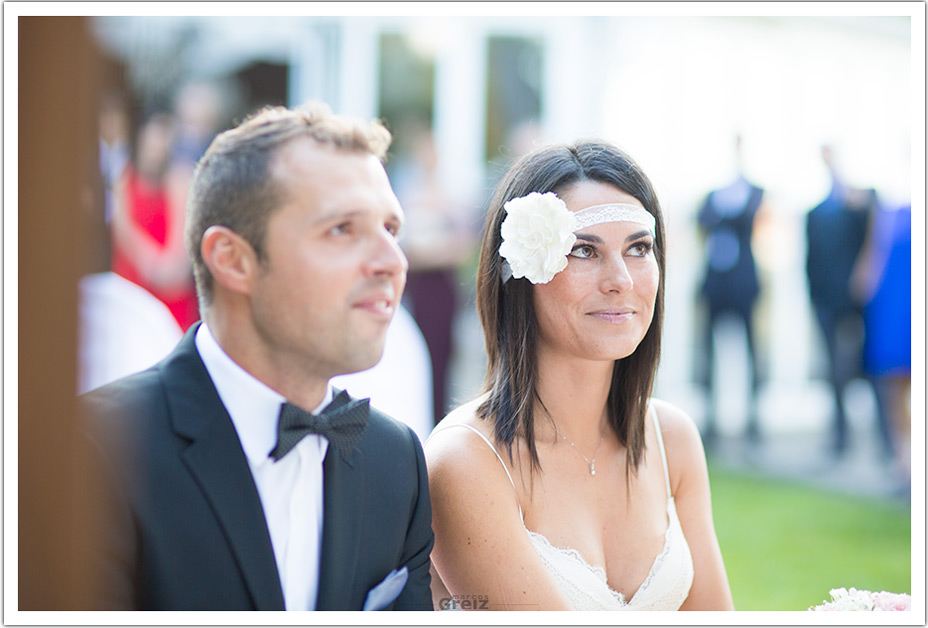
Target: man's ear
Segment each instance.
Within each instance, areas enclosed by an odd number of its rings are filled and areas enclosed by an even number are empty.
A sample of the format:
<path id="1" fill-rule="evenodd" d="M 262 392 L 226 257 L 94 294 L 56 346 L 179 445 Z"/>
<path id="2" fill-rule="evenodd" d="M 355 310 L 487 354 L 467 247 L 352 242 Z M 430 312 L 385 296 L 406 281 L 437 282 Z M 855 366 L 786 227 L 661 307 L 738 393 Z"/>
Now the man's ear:
<path id="1" fill-rule="evenodd" d="M 259 264 L 255 250 L 243 237 L 225 226 L 213 225 L 205 231 L 200 244 L 202 257 L 216 284 L 232 292 L 249 295 Z"/>

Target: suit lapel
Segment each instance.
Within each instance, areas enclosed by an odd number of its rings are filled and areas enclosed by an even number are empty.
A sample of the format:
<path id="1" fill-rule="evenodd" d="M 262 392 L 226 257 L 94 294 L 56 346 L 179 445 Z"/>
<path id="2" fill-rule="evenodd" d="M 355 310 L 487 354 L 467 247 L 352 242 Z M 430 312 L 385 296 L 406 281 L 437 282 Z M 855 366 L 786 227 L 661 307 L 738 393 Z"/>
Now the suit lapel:
<path id="1" fill-rule="evenodd" d="M 352 599 L 352 592 L 356 592 L 356 581 L 360 540 L 361 501 L 364 487 L 362 469 L 363 455 L 358 447 L 345 457 L 329 446 L 324 463 L 324 504 L 322 545 L 320 555 L 319 584 L 317 599 L 317 610 L 360 610 L 360 601 Z"/>
<path id="2" fill-rule="evenodd" d="M 193 441 L 181 456 L 198 483 L 222 527 L 252 598 L 255 608 L 259 610 L 284 610 L 284 601 L 275 559 L 260 498 L 235 429 L 196 350 L 194 340 L 197 325 L 189 330 L 174 353 L 162 367 L 172 422 L 175 432 Z"/>

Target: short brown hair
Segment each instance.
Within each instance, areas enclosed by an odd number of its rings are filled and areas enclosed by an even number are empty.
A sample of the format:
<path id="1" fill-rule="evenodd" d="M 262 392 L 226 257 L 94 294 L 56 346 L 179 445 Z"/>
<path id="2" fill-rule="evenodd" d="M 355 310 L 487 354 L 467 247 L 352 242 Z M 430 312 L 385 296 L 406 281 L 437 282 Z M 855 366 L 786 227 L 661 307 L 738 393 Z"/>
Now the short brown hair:
<path id="1" fill-rule="evenodd" d="M 391 141 L 390 132 L 377 120 L 365 121 L 333 114 L 326 104 L 313 102 L 294 109 L 282 107 L 266 107 L 254 113 L 237 126 L 217 136 L 197 165 L 188 198 L 185 237 L 187 250 L 192 262 L 201 311 L 212 302 L 212 277 L 203 260 L 200 245 L 204 233 L 212 225 L 222 225 L 241 235 L 254 248 L 259 260 L 265 259 L 263 245 L 269 217 L 282 201 L 282 189 L 269 170 L 272 161 L 282 147 L 295 139 L 305 137 L 341 150 L 368 153 L 383 161 Z"/>
<path id="2" fill-rule="evenodd" d="M 654 251 L 660 274 L 652 322 L 642 341 L 630 356 L 615 361 L 607 406 L 609 424 L 627 450 L 626 464 L 629 471 L 636 472 L 643 457 L 645 438 L 645 417 L 660 355 L 663 315 L 665 260 L 664 222 L 658 199 L 648 178 L 631 157 L 613 145 L 597 140 L 587 140 L 568 146 L 552 146 L 539 149 L 523 157 L 510 168 L 499 184 L 488 208 L 479 261 L 476 295 L 478 312 L 484 333 L 488 362 L 484 387 L 489 394 L 477 411 L 478 415 L 492 421 L 497 442 L 505 444 L 512 458 L 512 444 L 519 435 L 526 439 L 533 469 L 539 465 L 533 427 L 535 401 L 539 400 L 536 388 L 538 322 L 534 307 L 533 285 L 526 279 L 502 281 L 501 226 L 506 214 L 504 206 L 507 201 L 532 193 L 562 192 L 579 181 L 593 181 L 614 186 L 639 200 L 656 221 Z"/>

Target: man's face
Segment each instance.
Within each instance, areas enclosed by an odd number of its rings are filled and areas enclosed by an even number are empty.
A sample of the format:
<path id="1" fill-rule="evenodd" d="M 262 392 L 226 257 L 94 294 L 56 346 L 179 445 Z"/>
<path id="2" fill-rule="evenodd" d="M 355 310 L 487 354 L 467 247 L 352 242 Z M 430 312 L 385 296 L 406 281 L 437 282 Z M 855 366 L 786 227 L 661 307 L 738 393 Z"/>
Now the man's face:
<path id="1" fill-rule="evenodd" d="M 255 280 L 251 294 L 252 315 L 264 360 L 289 377 L 325 377 L 367 369 L 377 363 L 382 355 L 387 328 L 404 289 L 408 263 L 395 238 L 403 220 L 403 212 L 380 162 L 371 154 L 339 150 L 302 137 L 282 147 L 272 163 L 271 172 L 283 191 L 283 202 L 270 216 L 264 246 L 266 256 Z"/>

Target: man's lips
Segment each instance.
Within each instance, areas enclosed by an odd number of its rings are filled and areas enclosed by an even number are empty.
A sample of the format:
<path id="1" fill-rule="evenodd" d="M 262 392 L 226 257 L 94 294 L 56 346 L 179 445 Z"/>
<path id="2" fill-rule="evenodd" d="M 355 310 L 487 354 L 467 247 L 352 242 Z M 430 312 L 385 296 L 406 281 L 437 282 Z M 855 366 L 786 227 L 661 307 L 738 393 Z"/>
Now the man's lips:
<path id="1" fill-rule="evenodd" d="M 377 315 L 389 317 L 393 315 L 395 308 L 393 298 L 386 294 L 375 294 L 364 298 L 358 301 L 354 304 L 354 308 L 360 309 Z"/>

